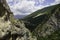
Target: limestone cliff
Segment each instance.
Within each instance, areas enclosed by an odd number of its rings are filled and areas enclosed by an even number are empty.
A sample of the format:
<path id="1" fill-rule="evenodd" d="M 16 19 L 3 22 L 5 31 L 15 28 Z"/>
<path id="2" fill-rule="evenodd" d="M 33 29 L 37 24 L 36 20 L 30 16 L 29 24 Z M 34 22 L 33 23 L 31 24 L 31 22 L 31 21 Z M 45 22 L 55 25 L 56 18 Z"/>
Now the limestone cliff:
<path id="1" fill-rule="evenodd" d="M 24 22 L 22 21 L 20 21 L 16 19 L 14 19 L 14 16 L 9 7 L 7 3 L 6 4 L 6 0 L 0 0 L 0 40 L 38 40 L 34 37 L 32 37 L 32 35 L 28 29 L 26 28 L 25 27 Z"/>

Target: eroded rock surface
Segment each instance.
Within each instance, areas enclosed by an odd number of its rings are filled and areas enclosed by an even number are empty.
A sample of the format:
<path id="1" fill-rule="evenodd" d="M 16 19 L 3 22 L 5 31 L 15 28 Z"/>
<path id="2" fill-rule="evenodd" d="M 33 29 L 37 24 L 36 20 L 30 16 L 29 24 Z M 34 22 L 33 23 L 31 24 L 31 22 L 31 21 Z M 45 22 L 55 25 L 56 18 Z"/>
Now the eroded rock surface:
<path id="1" fill-rule="evenodd" d="M 6 0 L 0 0 L 0 40 L 37 40 L 35 36 L 33 38 L 31 32 L 26 28 L 25 27 L 24 22 L 22 21 L 20 21 L 16 19 L 14 19 L 13 14 L 10 9 L 6 2 Z"/>

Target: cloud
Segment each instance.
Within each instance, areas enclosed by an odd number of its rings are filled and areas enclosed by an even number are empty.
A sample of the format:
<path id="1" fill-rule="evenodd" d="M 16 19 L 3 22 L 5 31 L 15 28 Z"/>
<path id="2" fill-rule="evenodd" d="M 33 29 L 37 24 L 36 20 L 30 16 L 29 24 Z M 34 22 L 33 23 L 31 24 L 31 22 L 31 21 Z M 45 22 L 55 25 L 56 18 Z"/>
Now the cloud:
<path id="1" fill-rule="evenodd" d="M 37 6 L 44 2 L 46 0 L 27 0 L 30 1 L 34 1 L 36 6 Z"/>
<path id="2" fill-rule="evenodd" d="M 48 0 L 7 0 L 7 1 L 13 13 L 14 13 L 14 15 L 20 14 L 19 15 L 27 15 L 39 9 L 41 9 L 48 6 L 54 5 L 60 3 L 60 0 L 54 0 L 54 2 L 51 3 L 50 1 L 50 4 L 49 5 L 48 4 L 44 5 L 44 1 L 45 3 L 49 3 L 49 2 L 47 2 Z M 52 0 L 51 1 L 52 1 Z M 46 2 L 45 1 L 46 1 Z"/>
<path id="3" fill-rule="evenodd" d="M 36 2 L 30 1 L 29 2 L 26 0 L 21 0 L 17 3 L 14 1 L 16 0 L 12 1 L 15 2 L 11 5 L 10 3 L 9 5 L 15 16 L 17 14 L 23 15 L 28 14 L 32 11 L 33 11 L 34 7 L 34 3 Z M 8 3 L 9 3 L 9 2 L 8 1 Z"/>

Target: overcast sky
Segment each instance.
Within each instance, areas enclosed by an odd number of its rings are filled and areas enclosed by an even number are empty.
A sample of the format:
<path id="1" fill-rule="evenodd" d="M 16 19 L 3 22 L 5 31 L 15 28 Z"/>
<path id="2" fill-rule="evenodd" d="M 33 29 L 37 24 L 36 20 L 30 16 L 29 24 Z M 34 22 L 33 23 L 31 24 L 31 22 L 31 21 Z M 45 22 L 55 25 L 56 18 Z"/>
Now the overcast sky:
<path id="1" fill-rule="evenodd" d="M 11 10 L 14 14 L 15 15 L 26 15 L 30 14 L 35 11 L 39 9 L 41 9 L 48 6 L 55 5 L 60 3 L 60 0 L 7 0 L 7 2 L 9 5 Z"/>

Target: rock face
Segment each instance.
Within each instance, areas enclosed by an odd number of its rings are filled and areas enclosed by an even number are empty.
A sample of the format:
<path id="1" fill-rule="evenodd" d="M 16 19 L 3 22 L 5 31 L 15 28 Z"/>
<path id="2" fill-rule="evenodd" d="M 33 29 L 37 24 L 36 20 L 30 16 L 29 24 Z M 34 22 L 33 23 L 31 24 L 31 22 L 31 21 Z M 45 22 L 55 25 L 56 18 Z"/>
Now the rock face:
<path id="1" fill-rule="evenodd" d="M 25 27 L 24 22 L 22 21 L 20 21 L 16 19 L 14 19 L 14 16 L 9 7 L 7 3 L 6 4 L 6 0 L 0 0 L 0 40 L 37 40 L 35 36 L 33 38 L 31 32 L 26 28 Z"/>
<path id="2" fill-rule="evenodd" d="M 50 10 L 51 11 L 47 13 L 50 13 L 44 17 L 46 17 L 44 21 L 43 20 L 41 25 L 40 23 L 35 30 L 37 34 L 38 33 L 39 36 L 43 36 L 44 37 L 48 35 L 51 35 L 51 33 L 55 32 L 55 31 L 60 29 L 60 6 L 59 5 L 57 6 Z M 56 9 L 56 7 L 57 7 L 57 8 Z"/>
<path id="3" fill-rule="evenodd" d="M 39 37 L 40 36 L 46 37 L 48 35 L 52 35 L 50 34 L 54 32 L 59 29 L 60 29 L 60 25 L 59 27 L 60 23 L 59 21 L 60 19 L 56 18 L 56 15 L 58 14 L 52 14 L 52 16 L 47 20 L 49 21 L 45 21 L 47 22 L 42 24 L 44 25 L 38 25 L 38 28 L 35 29 L 36 33 L 38 33 Z M 58 19 L 58 20 L 57 21 L 57 19 Z M 40 27 L 40 28 L 39 29 L 39 27 Z"/>

